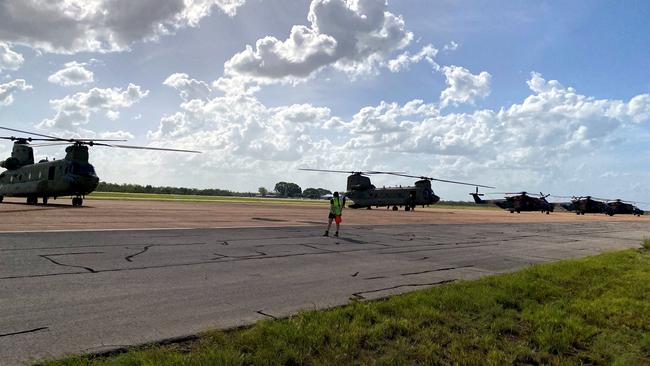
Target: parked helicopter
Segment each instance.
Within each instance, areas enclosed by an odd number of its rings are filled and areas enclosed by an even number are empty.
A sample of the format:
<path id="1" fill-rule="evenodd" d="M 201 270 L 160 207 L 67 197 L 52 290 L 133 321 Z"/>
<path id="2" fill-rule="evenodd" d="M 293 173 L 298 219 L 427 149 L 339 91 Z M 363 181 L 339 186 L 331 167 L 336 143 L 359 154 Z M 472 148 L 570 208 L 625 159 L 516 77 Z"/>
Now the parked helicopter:
<path id="1" fill-rule="evenodd" d="M 574 212 L 578 215 L 583 215 L 586 213 L 603 213 L 612 216 L 614 213 L 614 209 L 605 202 L 606 200 L 601 199 L 590 196 L 583 196 L 577 197 L 573 196 L 571 202 L 563 202 L 559 205 L 568 211 Z"/>
<path id="2" fill-rule="evenodd" d="M 611 213 L 608 215 L 612 216 L 615 214 L 630 214 L 638 216 L 644 215 L 645 211 L 641 210 L 632 203 L 628 201 L 624 201 L 620 199 L 615 200 L 607 203 L 607 206 L 611 208 Z"/>
<path id="3" fill-rule="evenodd" d="M 198 151 L 123 145 L 112 143 L 126 140 L 63 138 L 25 131 L 0 126 L 2 130 L 17 132 L 38 137 L 26 137 L 0 136 L 0 139 L 6 139 L 14 142 L 11 156 L 5 160 L 0 162 L 0 167 L 7 169 L 0 174 L 0 202 L 6 197 L 25 197 L 28 204 L 37 204 L 38 198 L 42 198 L 43 204 L 47 204 L 49 198 L 55 198 L 65 196 L 72 196 L 72 206 L 81 206 L 85 195 L 89 194 L 97 187 L 99 180 L 94 168 L 88 161 L 89 155 L 87 146 L 102 146 L 132 149 L 198 153 Z M 32 146 L 50 146 L 52 145 L 67 145 L 65 158 L 60 160 L 42 160 L 35 164 Z M 43 141 L 47 142 L 40 145 L 29 145 L 33 141 Z"/>
<path id="4" fill-rule="evenodd" d="M 403 206 L 406 211 L 414 210 L 416 205 L 428 205 L 437 203 L 440 199 L 433 191 L 431 185 L 431 181 L 436 181 L 456 184 L 477 186 L 487 188 L 495 188 L 493 187 L 440 179 L 429 177 L 408 175 L 400 172 L 362 171 L 347 171 L 333 170 L 311 169 L 304 168 L 298 170 L 309 171 L 343 173 L 350 174 L 347 179 L 347 191 L 344 196 L 353 202 L 348 208 L 364 208 L 371 209 L 371 206 L 391 208 L 396 211 Z M 418 179 L 413 186 L 407 187 L 399 187 L 377 188 L 372 184 L 368 175 L 376 175 L 378 174 L 384 174 Z"/>
<path id="5" fill-rule="evenodd" d="M 508 195 L 504 199 L 486 200 L 481 199 L 482 194 L 478 194 L 478 186 L 475 193 L 470 193 L 473 197 L 476 204 L 486 204 L 491 203 L 503 209 L 507 210 L 511 213 L 525 211 L 540 211 L 547 214 L 554 211 L 554 205 L 546 200 L 549 195 L 545 195 L 540 192 L 540 198 L 531 196 L 527 192 L 507 193 L 502 194 Z"/>

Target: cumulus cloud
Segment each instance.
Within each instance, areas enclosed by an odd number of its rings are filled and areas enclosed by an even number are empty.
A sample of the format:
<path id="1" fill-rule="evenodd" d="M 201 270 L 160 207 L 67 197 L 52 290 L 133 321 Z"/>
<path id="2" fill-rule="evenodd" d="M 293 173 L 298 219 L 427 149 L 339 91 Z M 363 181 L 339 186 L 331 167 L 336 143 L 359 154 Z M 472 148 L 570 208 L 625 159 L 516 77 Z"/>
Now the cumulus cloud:
<path id="1" fill-rule="evenodd" d="M 0 84 L 0 106 L 7 106 L 13 103 L 14 100 L 13 95 L 16 91 L 24 91 L 31 90 L 32 86 L 28 84 L 25 80 L 21 79 L 17 79 L 7 83 Z"/>
<path id="2" fill-rule="evenodd" d="M 490 93 L 490 87 L 491 75 L 484 71 L 477 75 L 472 74 L 470 71 L 462 67 L 453 65 L 443 67 L 442 71 L 446 79 L 447 88 L 441 92 L 440 99 L 442 108 L 451 104 L 456 105 L 463 103 L 473 104 L 478 99 L 486 98 Z"/>
<path id="3" fill-rule="evenodd" d="M 110 119 L 115 119 L 119 118 L 119 109 L 123 108 L 127 108 L 138 102 L 149 94 L 149 90 L 142 90 L 140 86 L 129 84 L 126 89 L 116 88 L 105 88 L 107 89 L 94 88 L 86 92 L 81 92 L 67 96 L 61 99 L 50 100 L 50 106 L 56 110 L 56 114 L 53 118 L 44 120 L 39 124 L 39 128 L 55 128 L 71 131 L 77 130 L 82 126 L 88 124 L 92 113 L 99 113 L 103 112 Z"/>
<path id="4" fill-rule="evenodd" d="M 434 67 L 435 71 L 439 69 L 439 65 L 434 61 L 434 59 L 439 51 L 430 44 L 425 46 L 417 53 L 412 55 L 407 51 L 401 54 L 397 57 L 393 59 L 388 61 L 388 67 L 391 72 L 399 72 L 403 70 L 407 70 L 411 64 L 418 63 L 424 59 L 425 60 Z"/>
<path id="5" fill-rule="evenodd" d="M 21 44 L 49 52 L 64 53 L 73 53 L 85 51 L 96 52 L 106 52 L 126 50 L 134 42 L 154 39 L 183 27 L 198 25 L 200 19 L 209 15 L 215 7 L 229 15 L 234 15 L 238 7 L 244 4 L 245 0 L 79 0 L 53 1 L 30 0 L 2 0 L 0 4 L 0 41 L 4 41 Z"/>
<path id="6" fill-rule="evenodd" d="M 547 81 L 540 74 L 532 73 L 528 83 L 532 93 L 520 102 L 494 110 L 482 109 L 467 113 L 445 113 L 438 104 L 415 100 L 403 104 L 383 102 L 362 108 L 350 118 L 335 117 L 327 107 L 304 104 L 269 108 L 252 96 L 228 95 L 207 100 L 194 99 L 184 102 L 178 112 L 163 118 L 158 127 L 147 135 L 158 145 L 175 145 L 207 151 L 202 162 L 204 167 L 229 169 L 240 174 L 279 176 L 277 170 L 286 171 L 301 166 L 317 166 L 344 169 L 369 167 L 376 170 L 381 163 L 392 169 L 398 167 L 430 174 L 429 166 L 438 166 L 437 175 L 458 179 L 496 171 L 513 173 L 513 179 L 523 185 L 537 182 L 561 171 L 567 159 L 592 154 L 605 146 L 620 133 L 650 120 L 650 97 L 646 94 L 638 95 L 627 101 L 595 98 L 583 95 L 553 80 Z"/>
<path id="7" fill-rule="evenodd" d="M 408 45 L 412 39 L 412 33 L 406 31 L 403 19 L 387 11 L 387 6 L 385 0 L 312 0 L 308 16 L 309 26 L 295 25 L 285 41 L 270 36 L 257 40 L 255 47 L 248 45 L 244 51 L 236 54 L 224 64 L 226 78 L 237 78 L 252 79 L 261 83 L 284 82 L 295 82 L 306 78 L 328 65 L 352 74 L 357 74 L 371 71 L 391 53 Z"/>
<path id="8" fill-rule="evenodd" d="M 86 64 L 74 61 L 65 64 L 63 69 L 59 70 L 47 78 L 49 82 L 63 86 L 72 86 L 90 83 L 94 81 L 94 73 L 85 68 Z"/>
<path id="9" fill-rule="evenodd" d="M 173 140 L 184 145 L 190 143 L 203 149 L 217 151 L 224 156 L 232 156 L 262 160 L 295 161 L 316 144 L 309 133 L 311 129 L 324 124 L 330 117 L 330 109 L 301 104 L 269 109 L 252 96 L 223 96 L 208 101 L 196 99 L 183 103 L 179 112 L 161 119 L 158 129 L 149 133 L 151 139 L 159 141 Z"/>
<path id="10" fill-rule="evenodd" d="M 205 82 L 193 79 L 190 79 L 188 75 L 184 73 L 176 73 L 169 76 L 163 83 L 164 85 L 169 86 L 179 91 L 181 98 L 186 101 L 194 99 L 207 99 L 212 91 L 209 85 Z"/>
<path id="11" fill-rule="evenodd" d="M 4 70 L 15 70 L 19 69 L 22 65 L 24 61 L 22 54 L 16 52 L 10 49 L 9 45 L 4 42 L 0 42 L 0 71 Z"/>

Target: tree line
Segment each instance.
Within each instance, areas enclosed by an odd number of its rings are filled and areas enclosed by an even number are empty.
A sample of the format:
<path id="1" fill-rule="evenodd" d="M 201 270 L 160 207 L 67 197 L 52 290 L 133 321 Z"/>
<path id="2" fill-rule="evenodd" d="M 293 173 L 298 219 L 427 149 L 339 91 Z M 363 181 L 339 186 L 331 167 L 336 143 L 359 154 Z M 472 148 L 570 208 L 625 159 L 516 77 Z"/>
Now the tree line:
<path id="1" fill-rule="evenodd" d="M 135 193 L 164 194 L 185 195 L 216 196 L 234 196 L 245 197 L 254 196 L 257 194 L 250 192 L 238 192 L 215 188 L 202 189 L 192 188 L 163 186 L 159 186 L 132 184 L 118 184 L 105 182 L 101 181 L 95 191 L 102 192 Z M 294 183 L 281 181 L 274 186 L 274 196 L 281 197 L 317 199 L 326 194 L 331 194 L 331 191 L 323 188 L 307 188 L 303 191 L 300 186 Z M 258 188 L 258 194 L 263 197 L 269 195 L 269 191 L 264 187 Z"/>

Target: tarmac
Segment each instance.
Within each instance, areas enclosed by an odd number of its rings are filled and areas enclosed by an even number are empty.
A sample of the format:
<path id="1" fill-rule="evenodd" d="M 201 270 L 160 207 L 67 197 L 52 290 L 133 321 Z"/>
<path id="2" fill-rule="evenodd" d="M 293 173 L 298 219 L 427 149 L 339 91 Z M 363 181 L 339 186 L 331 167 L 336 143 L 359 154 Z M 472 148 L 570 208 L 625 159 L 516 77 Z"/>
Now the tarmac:
<path id="1" fill-rule="evenodd" d="M 0 205 L 0 338 L 0 365 L 17 365 L 72 353 L 92 353 L 193 335 L 206 330 L 247 325 L 261 319 L 285 317 L 302 310 L 321 309 L 345 304 L 354 299 L 365 301 L 463 279 L 513 271 L 537 263 L 598 254 L 605 251 L 639 247 L 641 239 L 650 234 L 650 219 L 641 218 L 529 213 L 516 215 L 494 210 L 417 210 L 413 213 L 378 210 L 346 210 L 340 238 L 322 237 L 327 206 L 292 206 L 228 204 L 103 201 L 88 201 L 88 206 L 81 208 L 27 206 L 16 204 Z M 100 220 L 108 216 L 120 218 L 114 222 Z M 81 225 L 73 218 L 84 219 Z M 201 218 L 192 222 L 191 215 Z"/>

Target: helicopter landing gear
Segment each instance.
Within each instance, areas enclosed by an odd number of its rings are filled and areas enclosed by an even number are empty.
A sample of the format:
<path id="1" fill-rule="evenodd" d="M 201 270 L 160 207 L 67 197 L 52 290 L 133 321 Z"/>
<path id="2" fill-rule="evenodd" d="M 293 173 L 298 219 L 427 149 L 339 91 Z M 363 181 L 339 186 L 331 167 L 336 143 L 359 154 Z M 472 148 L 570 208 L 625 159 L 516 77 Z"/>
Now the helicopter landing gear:
<path id="1" fill-rule="evenodd" d="M 4 202 L 3 201 L 3 198 L 5 197 L 1 196 L 0 197 L 0 203 Z"/>
<path id="2" fill-rule="evenodd" d="M 43 197 L 42 199 L 43 205 L 47 205 L 48 201 L 48 197 Z"/>
<path id="3" fill-rule="evenodd" d="M 367 210 L 371 210 L 372 209 L 371 206 L 367 206 L 366 208 Z"/>
<path id="4" fill-rule="evenodd" d="M 393 206 L 392 209 L 394 211 L 398 211 L 398 207 L 397 206 Z"/>
<path id="5" fill-rule="evenodd" d="M 72 200 L 72 205 L 75 206 L 82 206 L 83 202 L 83 201 L 82 197 L 74 197 Z"/>
<path id="6" fill-rule="evenodd" d="M 408 211 L 406 212 L 410 211 L 410 206 L 406 205 L 405 207 L 405 211 Z"/>
<path id="7" fill-rule="evenodd" d="M 26 202 L 29 205 L 33 205 L 37 204 L 38 197 L 37 199 L 37 197 L 29 196 L 31 197 L 27 197 Z"/>

